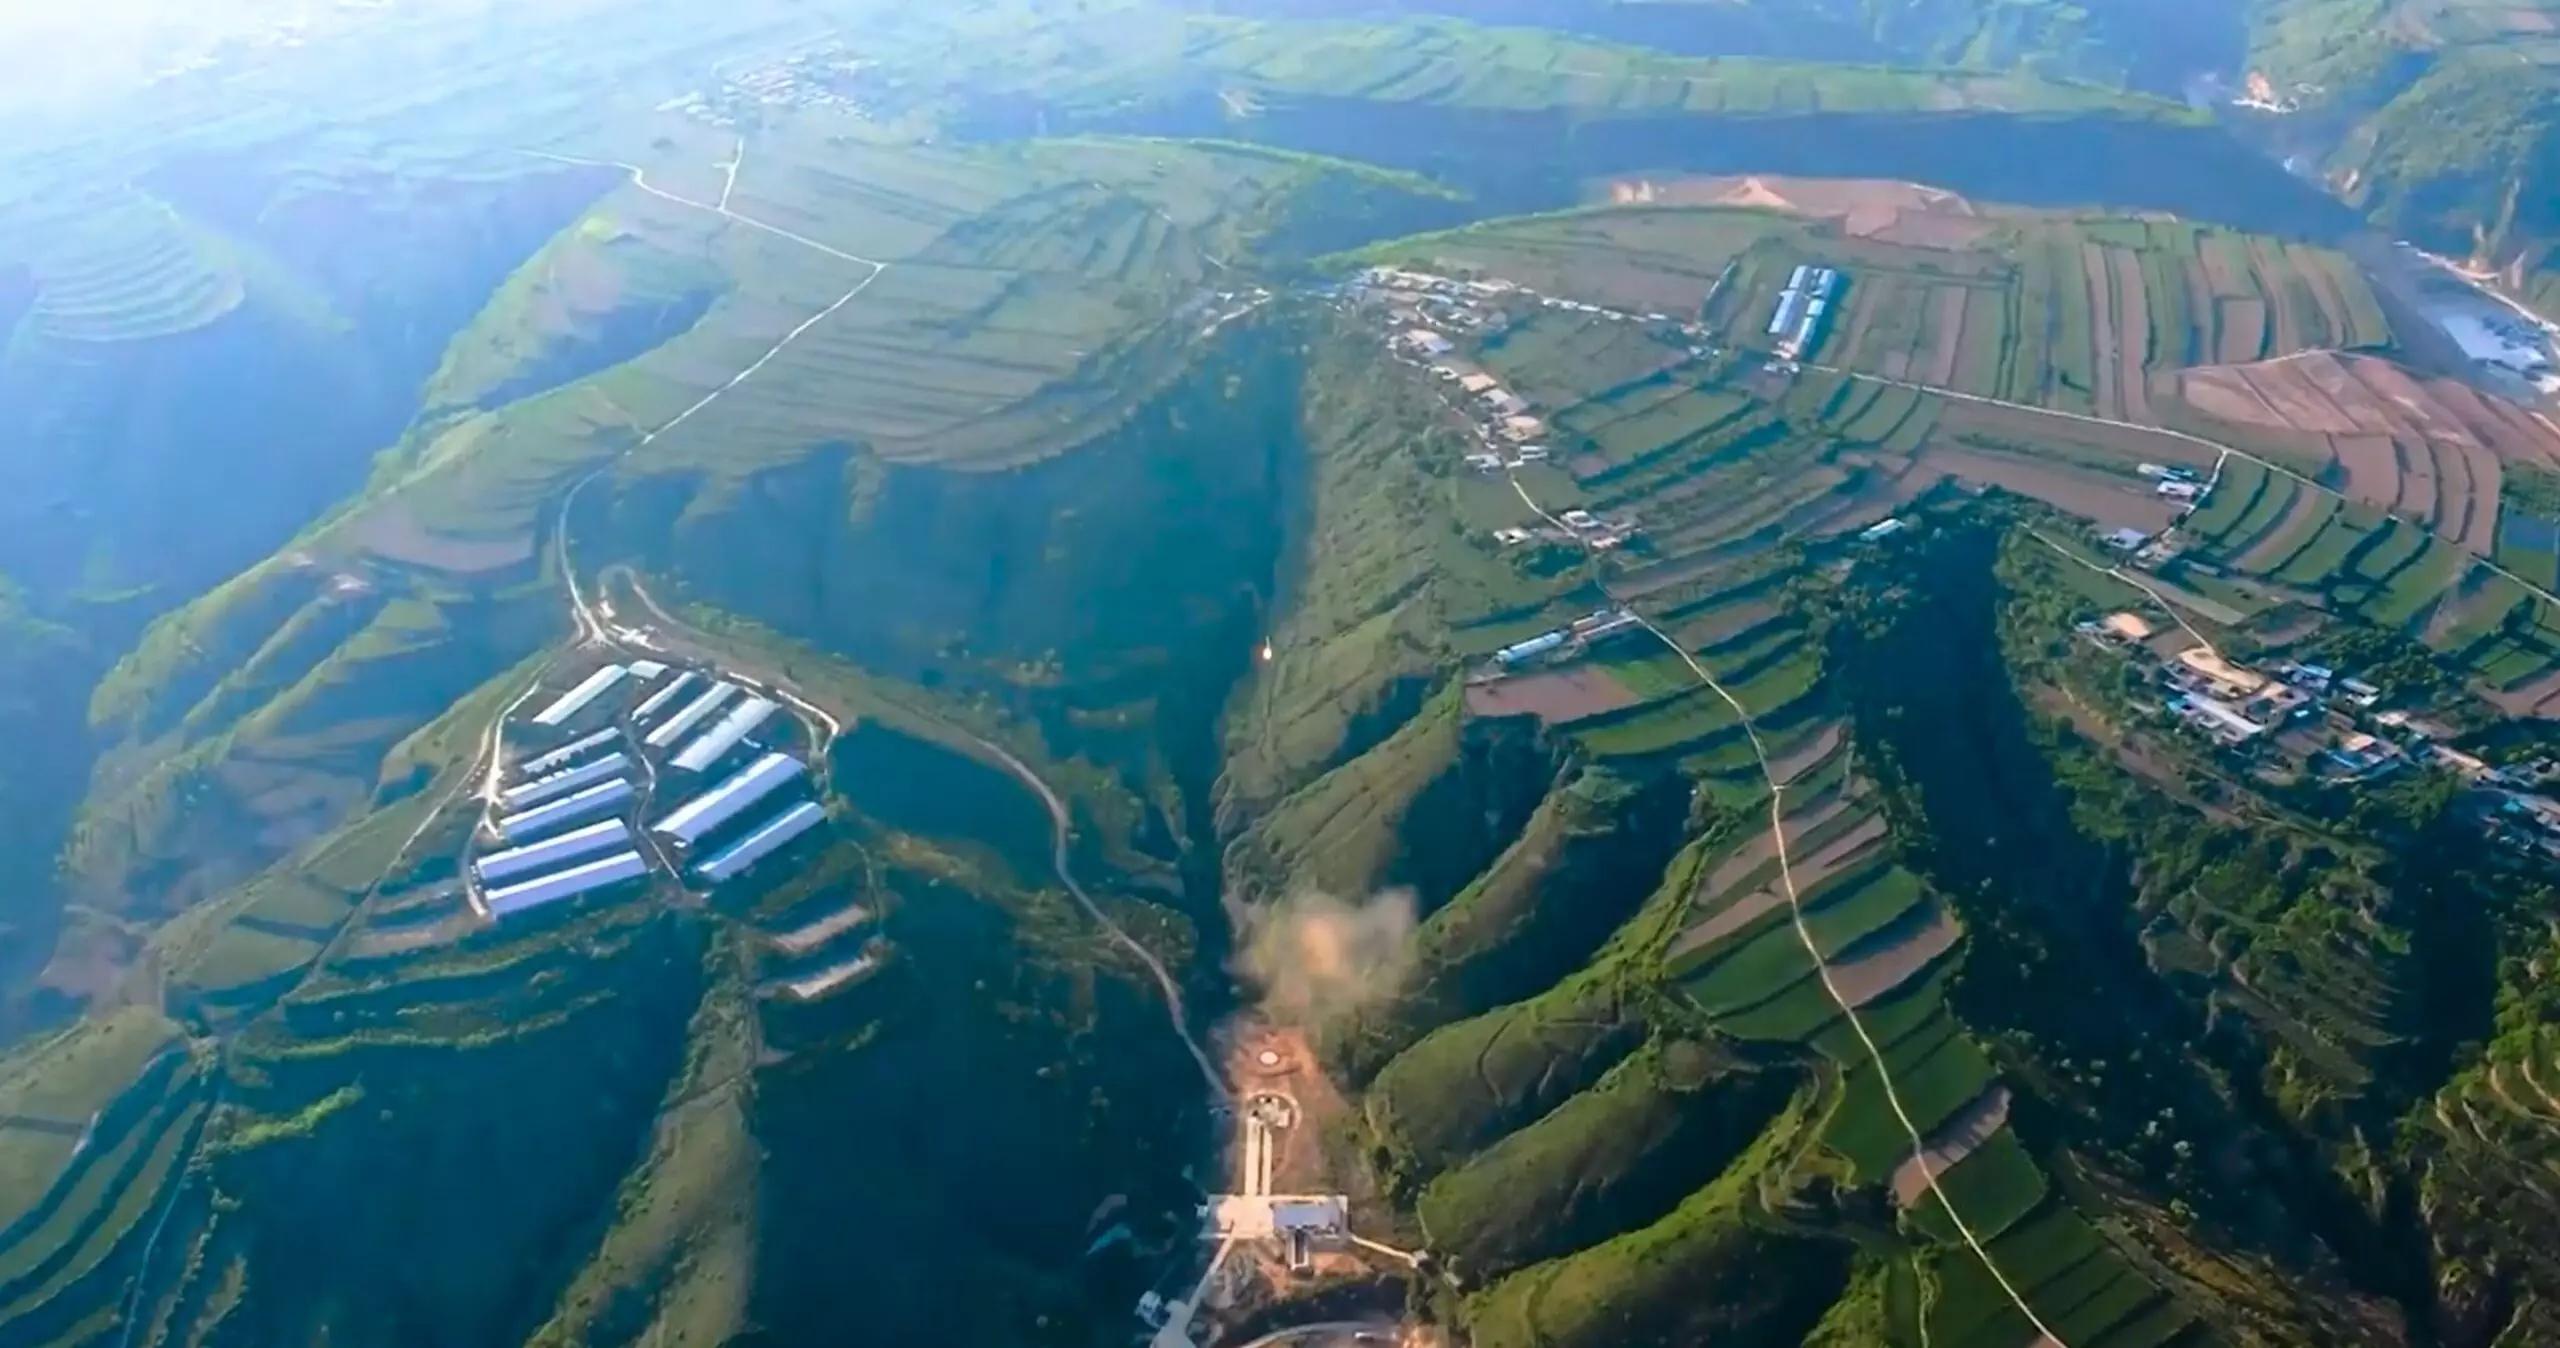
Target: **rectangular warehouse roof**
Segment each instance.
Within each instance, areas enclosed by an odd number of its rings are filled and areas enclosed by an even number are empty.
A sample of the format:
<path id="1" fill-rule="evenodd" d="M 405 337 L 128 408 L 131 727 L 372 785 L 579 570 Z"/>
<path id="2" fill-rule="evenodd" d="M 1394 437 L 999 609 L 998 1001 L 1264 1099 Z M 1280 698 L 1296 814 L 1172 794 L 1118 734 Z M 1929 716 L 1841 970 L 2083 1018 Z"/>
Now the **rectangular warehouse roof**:
<path id="1" fill-rule="evenodd" d="M 506 881 L 629 843 L 630 829 L 621 819 L 608 819 L 548 839 L 480 857 L 474 868 L 483 885 Z"/>
<path id="2" fill-rule="evenodd" d="M 653 748 L 664 748 L 690 733 L 714 712 L 727 698 L 738 690 L 736 684 L 723 680 L 716 683 L 652 730 L 645 738 L 645 744 Z"/>
<path id="3" fill-rule="evenodd" d="M 624 753 L 616 752 L 598 759 L 501 791 L 499 804 L 509 810 L 523 810 L 611 778 L 623 775 L 629 768 L 630 760 Z"/>
<path id="4" fill-rule="evenodd" d="M 661 662 L 650 660 L 634 660 L 629 666 L 632 676 L 640 680 L 645 681 L 653 680 L 665 673 L 668 667 Z"/>
<path id="5" fill-rule="evenodd" d="M 646 875 L 648 866 L 636 850 L 630 850 L 489 893 L 487 900 L 492 916 L 501 918 L 546 903 L 573 897 L 618 882 Z"/>
<path id="6" fill-rule="evenodd" d="M 627 676 L 628 670 L 622 665 L 610 665 L 596 671 L 533 716 L 532 721 L 537 725 L 554 726 L 561 725 Z"/>
<path id="7" fill-rule="evenodd" d="M 537 778 L 553 770 L 567 765 L 586 754 L 610 744 L 618 739 L 621 733 L 618 728 L 609 727 L 526 761 L 517 770 L 527 779 Z"/>
<path id="8" fill-rule="evenodd" d="M 631 800 L 635 793 L 628 779 L 617 779 L 497 820 L 496 828 L 501 837 L 512 843 L 521 843 L 572 823 L 621 806 Z"/>
<path id="9" fill-rule="evenodd" d="M 692 671 L 682 671 L 674 678 L 650 694 L 633 710 L 632 719 L 635 724 L 644 723 L 694 683 L 697 677 Z"/>
<path id="10" fill-rule="evenodd" d="M 771 752 L 681 805 L 653 828 L 690 845 L 804 772 L 800 761 L 786 754 Z"/>
<path id="11" fill-rule="evenodd" d="M 713 883 L 724 882 L 812 828 L 824 819 L 824 809 L 814 802 L 803 802 L 789 808 L 697 867 L 697 875 Z"/>
<path id="12" fill-rule="evenodd" d="M 777 703 L 760 696 L 751 698 L 729 711 L 720 721 L 689 744 L 672 759 L 676 768 L 694 772 L 704 771 L 733 749 L 777 710 Z"/>

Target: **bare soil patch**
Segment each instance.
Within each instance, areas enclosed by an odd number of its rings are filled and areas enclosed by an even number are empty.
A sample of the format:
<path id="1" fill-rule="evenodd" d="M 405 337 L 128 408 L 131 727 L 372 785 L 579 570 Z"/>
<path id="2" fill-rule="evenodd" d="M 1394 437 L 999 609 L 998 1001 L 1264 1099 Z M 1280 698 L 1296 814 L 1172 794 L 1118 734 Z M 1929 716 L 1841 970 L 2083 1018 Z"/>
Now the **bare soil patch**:
<path id="1" fill-rule="evenodd" d="M 1833 990 L 1854 1010 L 1896 989 L 1955 947 L 1963 931 L 1953 916 L 1934 901 L 1918 913 L 1896 921 L 1892 927 L 1861 943 L 1853 953 L 1830 964 Z"/>
<path id="2" fill-rule="evenodd" d="M 2108 475 L 2074 468 L 2069 465 L 1983 451 L 1932 447 L 1924 452 L 1923 465 L 1973 484 L 1995 486 L 2038 499 L 2106 526 L 2137 528 L 2149 533 L 2165 529 L 2175 516 L 2176 506 L 2140 486 Z"/>
<path id="3" fill-rule="evenodd" d="M 1806 772 L 1828 760 L 1839 748 L 1843 741 L 1845 732 L 1842 724 L 1834 723 L 1826 726 L 1802 747 L 1773 761 L 1769 766 L 1769 774 L 1781 787 L 1791 783 Z"/>
<path id="4" fill-rule="evenodd" d="M 1961 195 L 1921 184 L 1893 180 L 1804 178 L 1778 175 L 1713 175 L 1617 180 L 1609 183 L 1609 200 L 1619 204 L 1651 204 L 1758 208 L 1835 221 L 1849 236 L 1923 248 L 1961 250 L 1977 245 L 1993 228 L 1992 221 Z"/>
<path id="5" fill-rule="evenodd" d="M 1635 705 L 1642 700 L 1597 666 L 1589 665 L 1469 685 L 1464 693 L 1469 712 L 1481 716 L 1535 715 L 1548 725 L 1561 725 Z"/>
<path id="6" fill-rule="evenodd" d="M 2266 404 L 2273 408 L 2282 423 L 2298 429 L 2334 434 L 2359 430 L 2358 423 L 2324 397 L 2299 362 L 2275 361 L 2245 367 L 2239 372 Z"/>
<path id="7" fill-rule="evenodd" d="M 1890 1183 L 1898 1203 L 1906 1209 L 1917 1205 L 1928 1196 L 1932 1179 L 1941 1175 L 1999 1132 L 2008 1120 L 2011 1099 L 2005 1086 L 1993 1084 L 1963 1110 L 1936 1129 L 1919 1152 L 1897 1167 Z"/>
<path id="8" fill-rule="evenodd" d="M 2358 432 L 2389 434 L 2393 429 L 2393 419 L 2374 400 L 2370 392 L 2349 367 L 2333 355 L 2324 352 L 2292 357 L 2265 368 L 2273 369 L 2278 365 L 2295 372 L 2317 389 L 2330 406 Z"/>
<path id="9" fill-rule="evenodd" d="M 1720 906 L 1687 929 L 1670 945 L 1667 955 L 1674 957 L 1712 946 L 1787 905 L 1787 887 L 1782 877 L 1772 877 L 1767 884 Z M 1882 815 L 1872 815 L 1848 829 L 1809 858 L 1794 859 L 1790 867 L 1799 896 L 1812 889 L 1836 873 L 1881 851 L 1888 827 Z M 1791 843 L 1799 833 L 1791 820 L 1788 826 Z M 1774 849 L 1768 849 L 1754 868 L 1774 855 Z"/>
<path id="10" fill-rule="evenodd" d="M 1712 869 L 1697 893 L 1708 900 L 1723 893 L 1775 858 L 1775 839 L 1763 829 Z M 1781 821 L 1791 844 L 1839 816 L 1854 803 L 1854 797 L 1847 791 L 1835 790 L 1789 811 Z"/>
<path id="11" fill-rule="evenodd" d="M 2543 716 L 2560 710 L 2560 670 L 2552 670 L 2529 678 L 2509 689 L 2493 689 L 2487 695 L 2489 700 L 2512 716 Z"/>
<path id="12" fill-rule="evenodd" d="M 2217 317 L 2219 360 L 2237 363 L 2257 360 L 2266 353 L 2267 308 L 2263 301 L 2252 298 L 2224 298 L 2216 301 L 2214 311 Z"/>
<path id="13" fill-rule="evenodd" d="M 535 541 L 530 531 L 520 536 L 475 539 L 435 533 L 421 524 L 406 506 L 395 499 L 363 515 L 349 524 L 346 537 L 357 549 L 386 560 L 457 573 L 479 573 L 522 564 L 532 559 Z"/>
<path id="14" fill-rule="evenodd" d="M 2240 424 L 2259 425 L 2283 425 L 2283 419 L 2233 367 L 2199 367 L 2179 374 L 2178 396 L 2198 411 L 2219 420 Z"/>

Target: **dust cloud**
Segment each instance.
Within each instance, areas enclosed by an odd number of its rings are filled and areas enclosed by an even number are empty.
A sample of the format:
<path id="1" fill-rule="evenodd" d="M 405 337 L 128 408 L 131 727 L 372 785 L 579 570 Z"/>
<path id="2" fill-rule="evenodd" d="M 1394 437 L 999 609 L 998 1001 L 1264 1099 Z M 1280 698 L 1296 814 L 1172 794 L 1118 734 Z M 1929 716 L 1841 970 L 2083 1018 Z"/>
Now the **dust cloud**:
<path id="1" fill-rule="evenodd" d="M 1262 1010 L 1276 1019 L 1311 1026 L 1323 1025 L 1392 994 L 1410 963 L 1419 917 L 1413 892 L 1394 888 L 1355 902 L 1312 891 L 1297 892 L 1277 902 L 1242 909 L 1235 915 L 1239 938 L 1235 972 L 1259 990 Z"/>

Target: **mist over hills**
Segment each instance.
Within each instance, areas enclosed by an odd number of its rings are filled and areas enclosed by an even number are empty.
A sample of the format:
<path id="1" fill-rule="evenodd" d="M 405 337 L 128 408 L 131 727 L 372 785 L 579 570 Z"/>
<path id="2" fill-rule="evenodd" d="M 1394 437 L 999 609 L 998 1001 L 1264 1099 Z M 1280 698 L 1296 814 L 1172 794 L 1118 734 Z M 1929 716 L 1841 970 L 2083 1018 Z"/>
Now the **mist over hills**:
<path id="1" fill-rule="evenodd" d="M 754 0 L 720 7 L 400 5 L 170 30 L 110 53 L 133 97 L 27 86 L 0 110 L 0 1218 L 0 1342 L 15 1346 L 1339 1342 L 1355 1331 L 1479 1345 L 2525 1345 L 2560 1337 L 2552 1199 L 2560 593 L 2560 436 L 2544 389 L 2464 353 L 2437 320 L 2458 309 L 2526 334 L 2545 300 L 2539 10 L 2338 0 L 2201 3 L 999 3 L 925 7 Z M 631 759 L 635 879 L 522 907 L 487 872 L 532 757 Z M 662 828 L 676 802 L 771 751 L 819 820 L 732 879 Z M 668 677 L 743 684 L 771 705 L 700 773 L 643 738 Z M 2497 278 L 2495 299 L 2395 239 Z"/>

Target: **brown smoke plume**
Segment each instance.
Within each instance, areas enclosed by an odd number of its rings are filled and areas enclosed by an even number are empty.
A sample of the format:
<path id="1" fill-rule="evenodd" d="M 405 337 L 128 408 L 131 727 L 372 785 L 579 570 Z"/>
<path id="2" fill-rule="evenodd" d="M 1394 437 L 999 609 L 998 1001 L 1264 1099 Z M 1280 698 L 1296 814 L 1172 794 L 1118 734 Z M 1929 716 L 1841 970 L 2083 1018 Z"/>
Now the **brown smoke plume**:
<path id="1" fill-rule="evenodd" d="M 1413 892 L 1395 888 L 1356 902 L 1304 890 L 1274 903 L 1252 907 L 1238 914 L 1238 972 L 1260 990 L 1263 1009 L 1277 1019 L 1317 1027 L 1393 993 L 1410 963 L 1418 916 Z"/>

